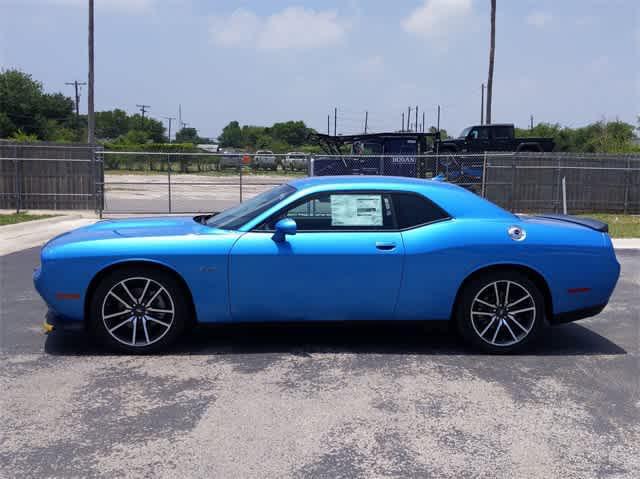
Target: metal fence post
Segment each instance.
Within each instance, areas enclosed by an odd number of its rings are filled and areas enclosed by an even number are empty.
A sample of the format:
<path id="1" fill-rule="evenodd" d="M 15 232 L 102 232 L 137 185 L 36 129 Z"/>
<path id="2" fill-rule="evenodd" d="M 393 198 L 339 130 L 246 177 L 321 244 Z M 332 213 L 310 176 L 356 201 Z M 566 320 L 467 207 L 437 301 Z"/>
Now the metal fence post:
<path id="1" fill-rule="evenodd" d="M 628 210 L 629 189 L 631 181 L 631 159 L 627 157 L 627 166 L 625 174 L 625 182 L 624 197 L 624 201 L 623 210 L 624 214 L 627 214 Z"/>
<path id="2" fill-rule="evenodd" d="M 554 213 L 559 213 L 559 203 L 560 181 L 560 177 L 561 173 L 560 164 L 561 160 L 559 158 L 557 161 L 557 165 L 555 169 L 555 178 L 553 182 L 552 193 L 552 197 L 553 209 Z"/>
<path id="3" fill-rule="evenodd" d="M 167 168 L 168 200 L 169 213 L 172 213 L 172 200 L 171 179 L 171 156 L 169 153 L 167 156 L 167 164 L 168 162 Z"/>
<path id="4" fill-rule="evenodd" d="M 98 166 L 98 189 L 99 193 L 98 194 L 99 214 L 100 220 L 103 217 L 104 203 L 105 188 L 104 187 L 104 154 L 101 154 L 101 159 Z"/>
<path id="5" fill-rule="evenodd" d="M 515 158 L 512 159 L 512 163 L 511 194 L 511 211 L 515 211 L 517 202 L 516 201 L 515 193 L 516 189 L 516 163 Z"/>
<path id="6" fill-rule="evenodd" d="M 20 165 L 19 161 L 17 157 L 17 151 L 16 153 L 16 157 L 14 161 L 15 165 L 15 175 L 14 173 L 15 180 L 14 189 L 16 214 L 19 214 L 21 209 L 20 178 Z"/>
<path id="7" fill-rule="evenodd" d="M 243 201 L 243 167 L 242 158 L 240 158 L 239 171 L 239 200 L 241 204 Z"/>
<path id="8" fill-rule="evenodd" d="M 487 155 L 486 150 L 483 155 L 483 168 L 481 184 L 481 197 L 486 198 L 486 186 L 487 164 Z"/>

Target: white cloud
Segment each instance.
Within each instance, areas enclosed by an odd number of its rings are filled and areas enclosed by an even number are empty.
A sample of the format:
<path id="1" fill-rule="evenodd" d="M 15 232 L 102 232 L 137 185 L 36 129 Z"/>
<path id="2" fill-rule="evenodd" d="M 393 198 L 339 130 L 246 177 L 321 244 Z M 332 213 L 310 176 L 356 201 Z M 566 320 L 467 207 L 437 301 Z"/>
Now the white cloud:
<path id="1" fill-rule="evenodd" d="M 402 21 L 402 26 L 404 30 L 410 33 L 423 36 L 442 37 L 455 30 L 463 26 L 472 14 L 472 0 L 425 0 L 423 5 L 411 12 L 409 16 Z"/>
<path id="2" fill-rule="evenodd" d="M 540 28 L 544 27 L 551 22 L 553 18 L 550 13 L 538 11 L 539 12 L 533 12 L 529 14 L 526 18 L 527 24 Z"/>
<path id="3" fill-rule="evenodd" d="M 95 9 L 98 11 L 104 11 L 116 13 L 135 14 L 141 14 L 150 12 L 153 8 L 157 0 L 95 0 Z M 65 6 L 88 8 L 88 2 L 85 0 L 47 0 L 47 2 L 54 5 Z"/>
<path id="4" fill-rule="evenodd" d="M 227 47 L 253 47 L 270 50 L 287 49 L 305 49 L 326 47 L 338 44 L 344 39 L 348 25 L 339 19 L 336 11 L 317 11 L 300 7 L 289 7 L 279 12 L 263 18 L 248 10 L 238 9 L 229 15 L 221 16 L 215 16 L 210 19 L 210 33 L 212 41 L 217 45 Z"/>
<path id="5" fill-rule="evenodd" d="M 253 12 L 243 9 L 238 9 L 230 15 L 226 17 L 212 17 L 210 21 L 210 25 L 209 29 L 212 40 L 218 45 L 226 47 L 247 46 L 252 44 L 261 26 L 261 21 Z"/>

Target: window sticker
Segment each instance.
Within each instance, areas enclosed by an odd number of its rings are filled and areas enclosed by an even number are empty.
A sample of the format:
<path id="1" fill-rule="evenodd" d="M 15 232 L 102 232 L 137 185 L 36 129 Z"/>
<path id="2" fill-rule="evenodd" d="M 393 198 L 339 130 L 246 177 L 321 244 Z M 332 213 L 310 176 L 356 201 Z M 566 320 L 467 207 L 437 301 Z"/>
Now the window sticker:
<path id="1" fill-rule="evenodd" d="M 331 222 L 332 226 L 383 226 L 382 207 L 382 200 L 381 195 L 331 195 Z"/>

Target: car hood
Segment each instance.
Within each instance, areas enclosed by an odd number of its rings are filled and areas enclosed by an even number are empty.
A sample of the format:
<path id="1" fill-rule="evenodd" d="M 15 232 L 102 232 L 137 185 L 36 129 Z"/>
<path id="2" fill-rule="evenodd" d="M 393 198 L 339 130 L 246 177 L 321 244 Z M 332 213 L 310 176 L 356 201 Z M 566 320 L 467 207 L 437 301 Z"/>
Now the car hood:
<path id="1" fill-rule="evenodd" d="M 121 238 L 163 237 L 205 234 L 226 234 L 230 232 L 209 227 L 197 222 L 191 217 L 155 217 L 153 218 L 136 218 L 112 220 L 105 220 L 59 235 L 49 242 L 47 246 L 59 246 L 75 242 Z"/>

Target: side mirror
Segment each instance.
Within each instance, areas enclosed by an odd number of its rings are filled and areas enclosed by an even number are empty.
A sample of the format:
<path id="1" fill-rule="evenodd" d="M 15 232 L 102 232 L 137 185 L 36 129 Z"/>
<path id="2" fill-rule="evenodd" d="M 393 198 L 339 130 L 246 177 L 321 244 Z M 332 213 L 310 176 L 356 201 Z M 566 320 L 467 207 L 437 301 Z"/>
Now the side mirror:
<path id="1" fill-rule="evenodd" d="M 297 231 L 297 224 L 293 219 L 289 218 L 285 218 L 278 221 L 275 226 L 275 232 L 272 237 L 272 240 L 277 243 L 283 243 L 286 239 L 286 235 L 295 235 Z"/>

